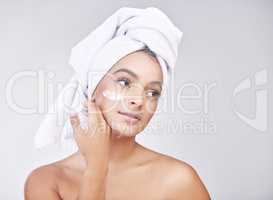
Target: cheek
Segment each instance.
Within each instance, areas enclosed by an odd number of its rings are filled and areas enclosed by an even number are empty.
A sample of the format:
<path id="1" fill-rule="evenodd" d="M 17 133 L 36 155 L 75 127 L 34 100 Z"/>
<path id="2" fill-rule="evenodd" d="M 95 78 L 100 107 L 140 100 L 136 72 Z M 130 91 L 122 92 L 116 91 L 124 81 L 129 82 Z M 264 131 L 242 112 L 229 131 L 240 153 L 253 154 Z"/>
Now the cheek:
<path id="1" fill-rule="evenodd" d="M 103 81 L 99 86 L 97 89 L 96 94 L 96 100 L 97 104 L 101 106 L 104 109 L 108 111 L 114 108 L 115 101 L 111 101 L 111 97 L 113 96 L 111 93 L 111 91 L 116 91 L 117 89 L 113 83 L 113 81 L 108 77 L 103 80 Z M 110 107 L 112 108 L 109 108 Z"/>
<path id="2" fill-rule="evenodd" d="M 109 122 L 114 120 L 117 114 L 119 106 L 121 100 L 118 99 L 121 97 L 115 94 L 120 94 L 118 93 L 112 92 L 115 90 L 111 90 L 111 87 L 102 87 L 98 93 L 99 94 L 96 100 L 97 101 L 98 99 L 98 104 L 99 104 L 104 115 L 107 121 Z"/>
<path id="3" fill-rule="evenodd" d="M 118 107 L 116 102 L 114 102 L 103 96 L 101 92 L 99 99 L 99 103 L 102 111 L 105 116 L 108 117 L 110 116 L 117 111 L 117 107 Z"/>
<path id="4" fill-rule="evenodd" d="M 145 110 L 145 114 L 146 112 L 148 116 L 152 117 L 152 116 L 155 112 L 157 108 L 158 103 L 157 102 L 156 100 L 150 100 L 152 101 L 147 101 L 144 108 Z"/>

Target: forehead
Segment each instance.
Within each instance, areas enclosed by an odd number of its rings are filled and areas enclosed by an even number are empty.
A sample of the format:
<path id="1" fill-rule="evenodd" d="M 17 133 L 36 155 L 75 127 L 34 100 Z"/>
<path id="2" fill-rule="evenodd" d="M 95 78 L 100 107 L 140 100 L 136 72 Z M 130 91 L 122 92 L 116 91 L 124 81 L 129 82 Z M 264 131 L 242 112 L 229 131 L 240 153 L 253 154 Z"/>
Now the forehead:
<path id="1" fill-rule="evenodd" d="M 152 81 L 163 81 L 163 76 L 160 65 L 155 58 L 142 51 L 138 51 L 140 52 L 134 52 L 130 54 L 129 54 L 121 59 L 111 68 L 110 72 L 112 73 L 120 69 L 127 69 L 133 72 L 137 75 L 139 79 L 149 82 Z"/>

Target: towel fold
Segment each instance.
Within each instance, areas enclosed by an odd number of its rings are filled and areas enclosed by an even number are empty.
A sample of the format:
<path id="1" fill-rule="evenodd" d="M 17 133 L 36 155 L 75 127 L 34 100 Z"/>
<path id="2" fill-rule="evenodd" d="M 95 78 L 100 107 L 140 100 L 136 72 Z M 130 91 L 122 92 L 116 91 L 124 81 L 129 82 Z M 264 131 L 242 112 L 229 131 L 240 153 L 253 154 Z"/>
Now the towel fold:
<path id="1" fill-rule="evenodd" d="M 41 148 L 59 142 L 63 146 L 69 146 L 73 148 L 77 148 L 76 144 L 73 137 L 73 131 L 68 117 L 69 111 L 73 110 L 79 113 L 80 120 L 82 126 L 87 126 L 86 122 L 87 118 L 87 110 L 84 109 L 82 103 L 86 98 L 91 96 L 99 82 L 110 69 L 117 62 L 123 57 L 133 52 L 141 49 L 148 48 L 155 53 L 156 57 L 160 64 L 163 74 L 163 81 L 162 94 L 166 90 L 169 77 L 172 69 L 174 69 L 178 53 L 178 46 L 182 38 L 183 33 L 178 29 L 162 11 L 154 7 L 150 7 L 143 9 L 138 8 L 122 7 L 109 17 L 98 27 L 85 38 L 72 48 L 69 63 L 73 68 L 75 73 L 62 90 L 44 118 L 34 138 L 35 148 Z"/>

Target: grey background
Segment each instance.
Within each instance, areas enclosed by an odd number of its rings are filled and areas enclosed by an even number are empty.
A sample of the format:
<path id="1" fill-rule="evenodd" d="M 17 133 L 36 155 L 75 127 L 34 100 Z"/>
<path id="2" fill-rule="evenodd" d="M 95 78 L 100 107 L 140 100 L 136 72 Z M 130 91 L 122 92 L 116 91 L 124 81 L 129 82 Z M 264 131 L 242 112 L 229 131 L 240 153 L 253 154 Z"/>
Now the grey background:
<path id="1" fill-rule="evenodd" d="M 142 133 L 136 138 L 139 142 L 148 147 L 190 163 L 197 171 L 210 192 L 212 199 L 219 200 L 273 200 L 273 155 L 272 109 L 273 25 L 273 1 L 260 0 L 252 1 L 215 1 L 211 0 L 205 1 L 107 1 L 103 0 L 97 1 L 70 0 L 51 1 L 47 0 L 39 1 L 8 1 L 0 0 L 0 67 L 0 84 L 1 137 L 0 154 L 1 160 L 0 183 L 0 199 L 10 200 L 23 199 L 23 187 L 25 179 L 32 169 L 44 164 L 49 163 L 67 156 L 70 152 L 54 145 L 41 150 L 35 150 L 33 146 L 33 137 L 42 119 L 42 114 L 21 114 L 11 109 L 6 100 L 6 85 L 12 76 L 20 71 L 29 70 L 37 71 L 41 70 L 54 72 L 56 76 L 50 81 L 54 83 L 61 82 L 65 83 L 73 73 L 67 63 L 69 57 L 70 49 L 116 10 L 123 6 L 129 6 L 143 8 L 149 6 L 155 6 L 163 10 L 184 33 L 183 40 L 181 44 L 174 80 L 175 84 L 173 95 L 177 95 L 178 91 L 186 83 L 193 83 L 202 86 L 211 82 L 216 84 L 209 94 L 208 113 L 187 114 L 180 110 L 176 102 L 161 119 L 165 122 L 172 120 L 180 120 L 195 122 L 202 118 L 208 118 L 216 127 L 216 131 L 211 133 L 193 133 L 179 129 L 167 132 L 160 128 L 149 134 Z M 268 81 L 264 88 L 268 91 L 268 130 L 264 132 L 255 129 L 245 123 L 235 115 L 233 104 L 236 103 L 236 109 L 248 116 L 254 116 L 255 108 L 255 90 L 248 90 L 235 99 L 232 95 L 233 90 L 244 78 L 253 77 L 255 73 L 266 68 L 268 76 Z M 13 90 L 14 98 L 18 104 L 24 107 L 30 107 L 37 106 L 37 85 L 34 79 L 26 78 L 18 81 Z M 186 106 L 190 109 L 202 108 L 200 100 L 190 100 Z M 188 94 L 196 92 L 191 89 Z"/>

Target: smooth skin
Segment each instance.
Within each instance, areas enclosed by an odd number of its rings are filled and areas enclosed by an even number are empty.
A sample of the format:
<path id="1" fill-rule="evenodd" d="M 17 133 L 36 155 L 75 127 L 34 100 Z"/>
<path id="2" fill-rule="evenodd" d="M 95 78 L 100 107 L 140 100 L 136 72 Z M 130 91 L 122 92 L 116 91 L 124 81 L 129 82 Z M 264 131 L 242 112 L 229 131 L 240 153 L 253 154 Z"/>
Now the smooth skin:
<path id="1" fill-rule="evenodd" d="M 135 141 L 135 136 L 147 126 L 156 109 L 160 95 L 163 76 L 159 64 L 155 58 L 143 51 L 137 51 L 126 56 L 114 65 L 98 85 L 92 96 L 85 104 L 88 109 L 88 129 L 82 129 L 79 124 L 79 119 L 76 114 L 70 117 L 74 132 L 74 137 L 79 148 L 77 152 L 61 160 L 38 168 L 32 171 L 27 178 L 24 189 L 26 200 L 141 200 L 210 200 L 209 194 L 195 169 L 185 162 L 149 149 L 141 145 Z M 141 119 L 134 125 L 128 123 L 118 111 L 140 113 Z M 114 102 L 106 98 L 101 93 L 106 90 L 114 90 L 121 93 L 124 97 L 121 102 Z"/>

